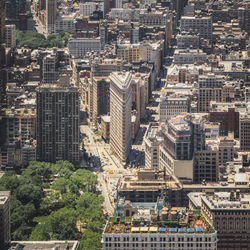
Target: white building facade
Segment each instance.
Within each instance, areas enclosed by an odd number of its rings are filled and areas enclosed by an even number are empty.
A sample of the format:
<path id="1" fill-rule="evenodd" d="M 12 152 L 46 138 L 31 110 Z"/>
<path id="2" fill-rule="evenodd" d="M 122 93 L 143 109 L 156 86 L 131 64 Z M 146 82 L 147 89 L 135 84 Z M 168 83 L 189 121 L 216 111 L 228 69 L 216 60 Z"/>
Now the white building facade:
<path id="1" fill-rule="evenodd" d="M 132 78 L 132 74 L 128 72 L 112 72 L 110 75 L 110 142 L 111 150 L 118 156 L 121 161 L 126 161 L 130 150 L 131 144 L 131 122 L 132 100 L 132 88 L 131 84 Z"/>

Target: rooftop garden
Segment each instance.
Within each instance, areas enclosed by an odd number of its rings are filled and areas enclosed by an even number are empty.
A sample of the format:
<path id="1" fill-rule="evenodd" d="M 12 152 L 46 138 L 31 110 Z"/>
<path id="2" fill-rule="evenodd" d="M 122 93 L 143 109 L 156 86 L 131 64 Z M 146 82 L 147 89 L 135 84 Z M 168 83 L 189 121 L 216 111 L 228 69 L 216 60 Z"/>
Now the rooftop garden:
<path id="1" fill-rule="evenodd" d="M 215 231 L 213 227 L 207 222 L 203 216 L 192 214 L 189 215 L 187 215 L 188 219 L 188 223 L 185 224 L 178 221 L 155 221 L 155 222 L 147 220 L 134 220 L 129 217 L 111 217 L 105 229 L 105 233 L 214 233 Z"/>

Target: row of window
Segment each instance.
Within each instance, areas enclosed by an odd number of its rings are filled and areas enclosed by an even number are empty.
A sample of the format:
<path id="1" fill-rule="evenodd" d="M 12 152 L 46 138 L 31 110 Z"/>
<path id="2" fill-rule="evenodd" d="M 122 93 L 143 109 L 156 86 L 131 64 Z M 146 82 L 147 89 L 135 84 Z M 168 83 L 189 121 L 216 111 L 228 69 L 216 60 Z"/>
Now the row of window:
<path id="1" fill-rule="evenodd" d="M 140 241 L 141 242 L 158 242 L 156 241 L 163 242 L 176 242 L 174 241 L 181 242 L 186 242 L 184 241 L 191 242 L 203 242 L 201 241 L 208 242 L 212 240 L 213 239 L 206 237 L 205 238 L 199 237 L 186 237 L 188 238 L 182 237 L 158 237 L 160 238 L 154 237 L 146 238 L 133 237 L 131 238 L 127 236 L 128 237 L 106 237 L 105 236 L 104 241 L 109 242 L 118 242 L 122 241 L 124 242 L 129 241 L 136 242 Z M 126 244 L 128 244 L 127 242 Z"/>

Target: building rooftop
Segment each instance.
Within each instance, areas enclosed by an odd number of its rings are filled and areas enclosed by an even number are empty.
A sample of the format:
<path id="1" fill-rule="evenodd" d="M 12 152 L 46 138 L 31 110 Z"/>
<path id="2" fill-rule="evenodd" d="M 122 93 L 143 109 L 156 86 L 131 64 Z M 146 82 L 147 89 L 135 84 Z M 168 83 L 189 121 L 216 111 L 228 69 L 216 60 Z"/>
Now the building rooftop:
<path id="1" fill-rule="evenodd" d="M 79 248 L 79 242 L 77 241 L 72 241 L 68 240 L 66 241 L 13 241 L 11 242 L 11 246 L 9 250 L 32 250 L 36 249 L 43 250 L 78 250 Z"/>
<path id="2" fill-rule="evenodd" d="M 134 220 L 129 217 L 112 217 L 107 223 L 104 230 L 104 234 L 137 233 L 164 233 L 168 234 L 181 233 L 198 233 L 202 234 L 207 233 L 215 233 L 214 229 L 203 217 L 199 215 L 189 214 L 182 214 L 179 220 L 158 220 L 154 221 L 146 220 Z M 168 210 L 168 208 L 164 207 L 162 213 L 167 214 L 173 214 L 173 215 L 177 214 L 176 207 L 175 210 Z"/>
<path id="3" fill-rule="evenodd" d="M 29 109 L 23 108 L 17 109 L 13 107 L 14 108 L 8 109 L 3 109 L 1 113 L 2 115 L 2 116 L 10 118 L 34 118 L 36 115 L 36 110 L 34 109 Z"/>
<path id="4" fill-rule="evenodd" d="M 240 194 L 240 193 L 236 191 L 236 195 L 234 192 L 219 192 L 215 193 L 212 195 L 201 195 L 201 200 L 211 209 L 221 210 L 222 209 L 235 210 L 239 210 L 241 209 L 246 210 L 250 210 L 250 194 Z"/>
<path id="5" fill-rule="evenodd" d="M 248 104 L 244 102 L 240 102 L 226 103 L 219 103 L 215 101 L 211 101 L 210 106 L 210 112 L 228 112 L 229 108 L 234 108 L 236 112 L 241 112 L 245 113 L 246 112 L 248 108 Z"/>
<path id="6" fill-rule="evenodd" d="M 68 84 L 67 85 L 61 84 L 62 85 L 58 84 L 44 84 L 40 86 L 36 89 L 38 93 L 39 92 L 73 92 L 71 91 L 75 92 L 78 92 L 78 89 L 72 85 Z"/>
<path id="7" fill-rule="evenodd" d="M 174 53 L 174 55 L 185 54 L 189 53 L 194 54 L 199 54 L 197 53 L 201 54 L 201 53 L 206 55 L 206 53 L 204 53 L 202 49 L 176 49 Z"/>
<path id="8" fill-rule="evenodd" d="M 181 19 L 209 19 L 212 17 L 208 16 L 204 16 L 196 15 L 194 16 L 182 16 Z"/>
<path id="9" fill-rule="evenodd" d="M 187 101 L 188 99 L 188 97 L 181 96 L 175 95 L 170 96 L 166 96 L 166 94 L 162 94 L 160 98 L 160 102 L 166 102 L 171 101 L 169 102 L 174 101 Z"/>
<path id="10" fill-rule="evenodd" d="M 0 206 L 4 205 L 7 200 L 10 196 L 10 191 L 0 191 Z"/>
<path id="11" fill-rule="evenodd" d="M 130 72 L 112 72 L 110 75 L 110 80 L 114 83 L 121 89 L 126 89 L 130 86 L 132 75 Z"/>
<path id="12" fill-rule="evenodd" d="M 190 122 L 185 118 L 185 116 L 178 115 L 178 116 L 171 118 L 168 123 L 171 127 L 178 131 L 183 131 L 181 132 L 185 134 L 185 135 L 190 134 L 191 134 Z"/>
<path id="13" fill-rule="evenodd" d="M 164 172 L 156 172 L 155 170 L 151 169 L 145 169 L 138 171 L 136 176 L 132 175 L 127 175 L 123 177 L 118 188 L 119 191 L 135 191 L 133 190 L 142 191 L 156 191 L 163 190 L 168 188 L 174 190 L 179 190 L 181 187 L 181 183 L 176 180 L 173 179 L 168 176 L 164 176 Z"/>
<path id="14" fill-rule="evenodd" d="M 152 142 L 159 142 L 159 144 L 162 140 L 162 137 L 160 136 L 159 125 L 160 124 L 151 124 L 148 129 L 146 135 L 147 135 L 147 139 L 148 139 Z"/>
<path id="15" fill-rule="evenodd" d="M 101 116 L 101 118 L 104 122 L 109 123 L 110 121 L 110 116 L 108 115 L 105 115 Z"/>

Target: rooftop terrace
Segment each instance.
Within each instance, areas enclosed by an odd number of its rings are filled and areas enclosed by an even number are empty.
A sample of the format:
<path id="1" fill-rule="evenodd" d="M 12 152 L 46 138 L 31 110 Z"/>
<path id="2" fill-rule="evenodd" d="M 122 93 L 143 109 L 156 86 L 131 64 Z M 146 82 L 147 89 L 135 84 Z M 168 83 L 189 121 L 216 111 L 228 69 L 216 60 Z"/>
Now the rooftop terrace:
<path id="1" fill-rule="evenodd" d="M 178 220 L 172 221 L 155 221 L 155 222 L 147 220 L 134 220 L 129 217 L 112 217 L 108 222 L 104 230 L 104 233 L 116 234 L 125 233 L 165 233 L 169 234 L 174 233 L 214 233 L 215 231 L 213 227 L 206 221 L 204 217 L 199 215 L 189 214 L 181 220 L 177 221 Z"/>

